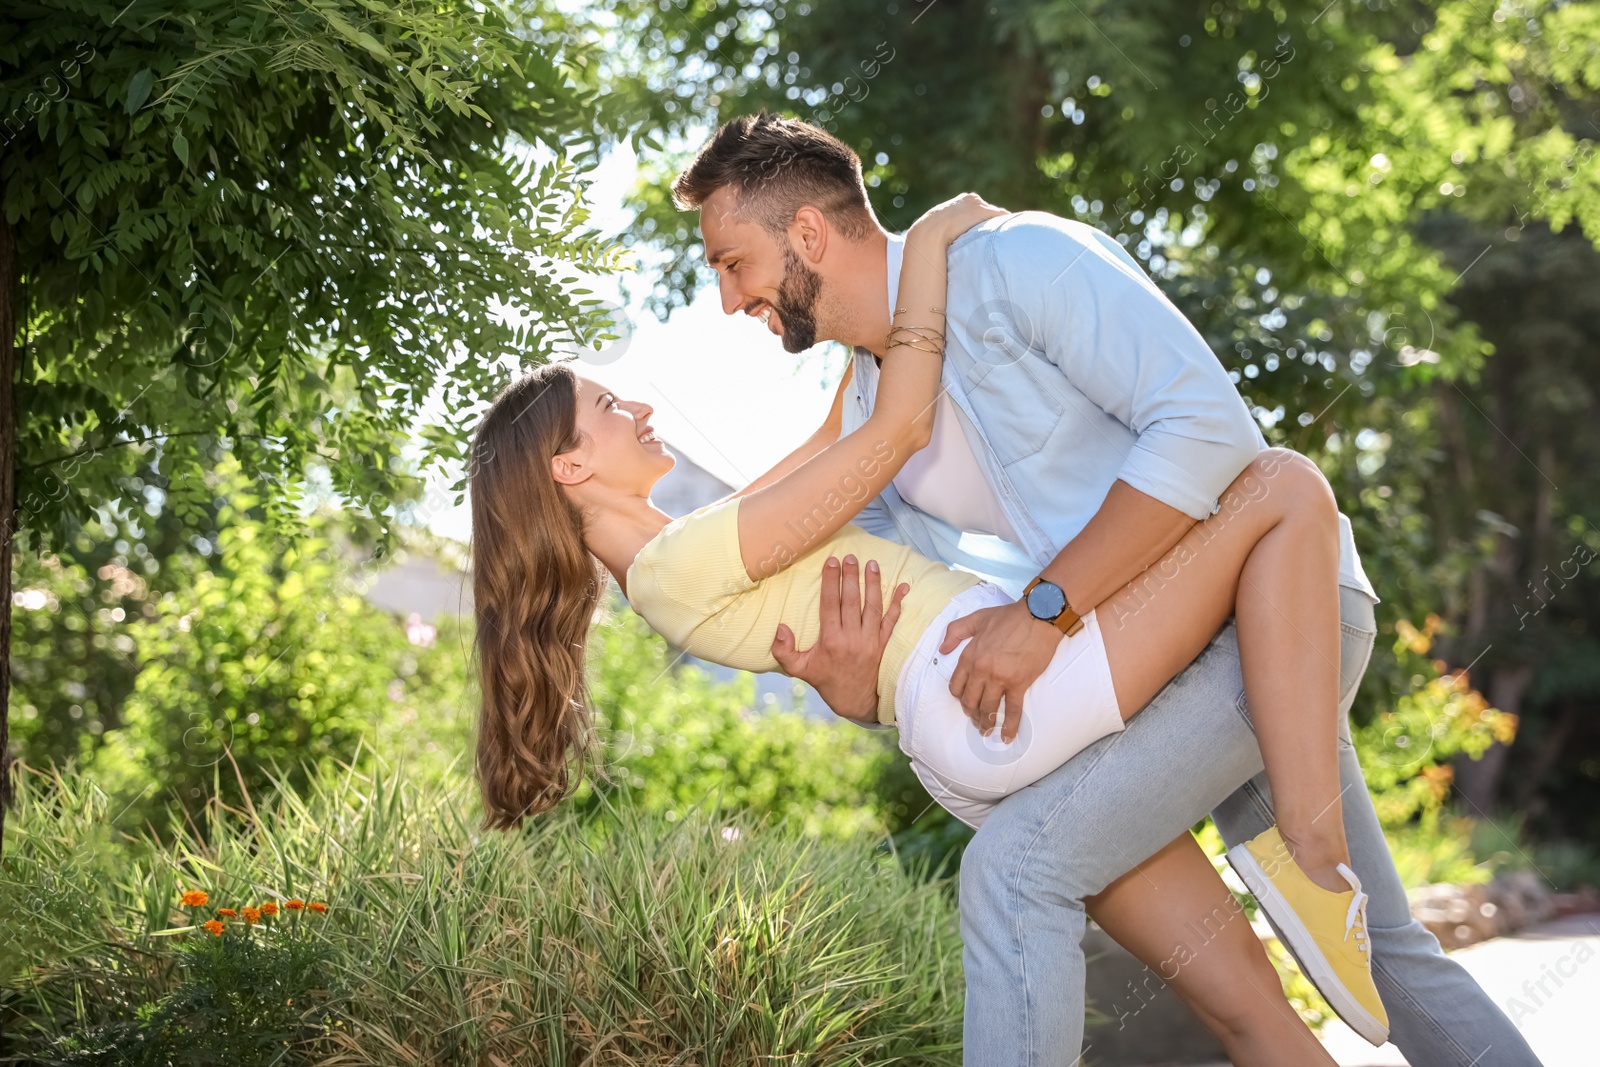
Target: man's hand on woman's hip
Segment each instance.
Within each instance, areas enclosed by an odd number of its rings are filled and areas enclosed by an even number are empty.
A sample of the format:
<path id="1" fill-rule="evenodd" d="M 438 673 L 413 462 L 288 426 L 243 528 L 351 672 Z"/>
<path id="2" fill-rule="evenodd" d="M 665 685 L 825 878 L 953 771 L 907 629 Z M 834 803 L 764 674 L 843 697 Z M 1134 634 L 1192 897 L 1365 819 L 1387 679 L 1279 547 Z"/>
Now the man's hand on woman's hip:
<path id="1" fill-rule="evenodd" d="M 824 565 L 820 611 L 820 632 L 816 644 L 804 651 L 796 650 L 793 630 L 781 623 L 770 651 L 784 672 L 811 685 L 838 716 L 866 724 L 877 723 L 879 664 L 891 633 L 900 616 L 901 603 L 910 586 L 902 582 L 885 611 L 878 562 L 867 561 L 864 593 L 861 587 L 859 562 L 852 554 L 842 562 L 831 556 Z"/>
<path id="2" fill-rule="evenodd" d="M 1044 673 L 1064 636 L 1054 626 L 1035 618 L 1021 601 L 1008 605 L 982 609 L 949 623 L 939 652 L 947 655 L 964 640 L 971 637 L 951 677 L 950 690 L 979 731 L 987 736 L 992 729 L 1003 697 L 1007 711 L 1000 740 L 1009 745 L 1017 736 L 1023 711 L 1024 693 Z"/>

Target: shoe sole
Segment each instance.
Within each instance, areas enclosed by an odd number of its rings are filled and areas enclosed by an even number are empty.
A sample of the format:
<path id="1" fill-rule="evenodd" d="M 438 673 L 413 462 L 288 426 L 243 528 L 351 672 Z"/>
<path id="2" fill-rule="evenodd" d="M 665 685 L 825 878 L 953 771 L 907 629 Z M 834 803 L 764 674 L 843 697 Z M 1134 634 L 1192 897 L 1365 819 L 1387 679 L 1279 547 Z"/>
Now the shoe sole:
<path id="1" fill-rule="evenodd" d="M 1303 923 L 1244 844 L 1228 849 L 1227 860 L 1277 926 L 1285 944 L 1301 968 L 1337 1014 L 1357 1033 L 1375 1047 L 1383 1045 L 1388 1039 L 1388 1027 L 1375 1017 L 1347 990 Z"/>

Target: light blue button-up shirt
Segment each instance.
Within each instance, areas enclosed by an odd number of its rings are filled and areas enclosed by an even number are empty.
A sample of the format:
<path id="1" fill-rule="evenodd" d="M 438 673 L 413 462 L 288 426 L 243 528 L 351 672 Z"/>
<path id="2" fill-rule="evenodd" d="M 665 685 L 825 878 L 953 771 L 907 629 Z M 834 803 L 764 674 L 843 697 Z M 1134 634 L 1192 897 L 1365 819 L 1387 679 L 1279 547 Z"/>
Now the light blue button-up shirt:
<path id="1" fill-rule="evenodd" d="M 1085 527 L 1118 479 L 1198 520 L 1215 513 L 1221 493 L 1267 443 L 1226 371 L 1200 335 L 1117 241 L 1092 226 L 1031 210 L 985 222 L 963 234 L 949 249 L 945 360 L 941 383 L 972 423 L 974 453 L 1021 544 L 963 531 L 901 499 L 892 484 L 856 518 L 857 524 L 945 563 L 983 575 L 1019 597 L 1024 585 Z M 855 349 L 853 399 L 844 408 L 844 432 L 857 428 L 871 411 L 880 371 L 870 351 Z M 1348 519 L 1341 515 L 1340 582 L 1377 599 L 1357 557 Z M 894 307 L 905 241 L 890 237 L 887 298 Z"/>

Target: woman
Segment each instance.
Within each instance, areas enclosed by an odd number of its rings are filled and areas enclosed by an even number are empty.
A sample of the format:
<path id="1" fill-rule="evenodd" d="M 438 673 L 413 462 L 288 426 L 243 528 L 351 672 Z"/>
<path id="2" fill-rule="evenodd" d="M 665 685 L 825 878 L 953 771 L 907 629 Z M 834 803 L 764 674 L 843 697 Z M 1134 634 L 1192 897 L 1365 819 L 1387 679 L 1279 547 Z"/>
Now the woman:
<path id="1" fill-rule="evenodd" d="M 964 737 L 970 726 L 948 687 L 955 660 L 937 654 L 947 621 L 1010 598 L 997 587 L 848 525 L 929 438 L 940 373 L 944 248 L 968 226 L 1003 213 L 968 194 L 928 212 L 908 233 L 903 272 L 875 410 L 856 432 L 790 459 L 738 494 L 675 521 L 649 504 L 649 491 L 674 462 L 648 426 L 649 407 L 625 401 L 560 365 L 541 368 L 505 389 L 478 427 L 471 480 L 482 704 L 477 765 L 489 826 L 507 828 L 560 802 L 593 744 L 584 697 L 584 644 L 604 583 L 596 560 L 615 578 L 636 610 L 669 639 L 700 657 L 750 671 L 772 670 L 771 637 L 781 619 L 803 644 L 815 636 L 823 558 L 851 552 L 875 560 L 889 583 L 907 585 L 879 676 L 879 719 L 899 726 L 902 745 L 951 810 L 971 813 L 1042 776 L 1100 737 L 1115 732 L 1189 661 L 1236 609 L 1244 646 L 1242 583 L 1288 592 L 1335 585 L 1337 511 L 1316 467 L 1290 452 L 1266 452 L 1233 484 L 1223 513 L 1192 529 L 1157 567 L 1166 578 L 1156 610 L 1142 610 L 1145 591 L 1130 587 L 1082 617 L 1086 628 L 1061 642 L 1051 667 L 1026 695 L 1032 736 L 1024 751 L 1002 760 Z M 1387 1029 L 1366 960 L 1365 898 L 1347 864 L 1332 733 L 1318 730 L 1326 702 L 1250 692 L 1281 824 L 1229 854 L 1332 1004 L 1376 1044 Z M 1278 988 L 1259 945 L 1242 922 L 1169 980 L 1191 1001 L 1239 1063 L 1308 1062 L 1321 1055 L 1279 996 L 1263 1010 L 1253 1002 Z M 1180 840 L 1159 855 L 1178 893 L 1213 902 L 1221 885 L 1198 847 Z M 1326 678 L 1315 664 L 1277 662 L 1279 679 Z M 1138 920 L 1119 919 L 1128 941 L 1141 942 Z M 1100 900 L 1097 916 L 1119 912 L 1113 898 Z M 1119 621 L 1102 629 L 1100 607 Z"/>

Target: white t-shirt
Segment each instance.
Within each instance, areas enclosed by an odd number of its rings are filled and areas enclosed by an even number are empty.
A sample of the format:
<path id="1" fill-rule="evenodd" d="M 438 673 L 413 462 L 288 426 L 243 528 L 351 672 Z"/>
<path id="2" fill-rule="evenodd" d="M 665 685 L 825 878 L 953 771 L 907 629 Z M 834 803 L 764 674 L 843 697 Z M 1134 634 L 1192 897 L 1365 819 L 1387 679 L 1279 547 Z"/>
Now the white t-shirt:
<path id="1" fill-rule="evenodd" d="M 944 389 L 939 390 L 930 443 L 909 458 L 892 483 L 903 500 L 963 530 L 998 536 L 1020 546 L 1020 542 L 978 462 L 970 435 L 975 434 L 969 420 Z"/>

